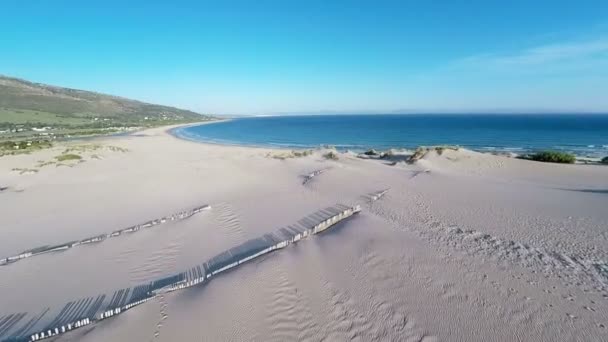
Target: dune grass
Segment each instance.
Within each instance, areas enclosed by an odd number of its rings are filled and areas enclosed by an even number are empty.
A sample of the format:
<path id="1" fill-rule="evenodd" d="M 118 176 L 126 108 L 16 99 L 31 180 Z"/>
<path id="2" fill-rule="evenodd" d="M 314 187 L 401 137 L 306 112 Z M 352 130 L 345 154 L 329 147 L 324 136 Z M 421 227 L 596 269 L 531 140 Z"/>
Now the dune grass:
<path id="1" fill-rule="evenodd" d="M 54 161 L 44 161 L 40 160 L 42 161 L 38 161 L 37 167 L 40 168 L 47 166 L 56 164 L 56 162 Z"/>
<path id="2" fill-rule="evenodd" d="M 17 172 L 19 172 L 20 175 L 27 174 L 31 174 L 38 173 L 39 171 L 38 169 L 28 168 L 13 168 L 12 171 Z"/>
<path id="3" fill-rule="evenodd" d="M 54 157 L 56 158 L 58 162 L 68 161 L 75 160 L 80 160 L 83 158 L 79 155 L 75 154 L 64 154 Z"/>
<path id="4" fill-rule="evenodd" d="M 293 150 L 293 151 L 282 153 L 268 153 L 267 156 L 272 158 L 275 159 L 283 160 L 293 158 L 307 157 L 313 154 L 313 150 Z"/>
<path id="5" fill-rule="evenodd" d="M 325 153 L 323 156 L 324 158 L 329 160 L 333 160 L 335 161 L 339 159 L 339 157 L 337 153 L 333 151 L 332 151 Z"/>
<path id="6" fill-rule="evenodd" d="M 530 155 L 525 158 L 526 159 L 543 162 L 556 163 L 561 163 L 572 164 L 576 161 L 576 157 L 572 154 L 564 152 L 558 151 L 540 151 L 542 152 L 535 153 Z"/>
<path id="7" fill-rule="evenodd" d="M 129 151 L 128 149 L 116 146 L 109 145 L 95 144 L 84 144 L 80 145 L 75 145 L 67 147 L 62 154 L 67 154 L 76 152 L 77 153 L 87 153 L 105 149 L 113 152 L 118 152 L 125 153 Z"/>
<path id="8" fill-rule="evenodd" d="M 438 155 L 442 155 L 444 151 L 448 150 L 459 151 L 459 146 L 441 145 L 443 146 L 422 147 L 418 147 L 414 152 L 408 159 L 407 162 L 411 164 L 423 158 L 431 151 L 435 151 Z"/>

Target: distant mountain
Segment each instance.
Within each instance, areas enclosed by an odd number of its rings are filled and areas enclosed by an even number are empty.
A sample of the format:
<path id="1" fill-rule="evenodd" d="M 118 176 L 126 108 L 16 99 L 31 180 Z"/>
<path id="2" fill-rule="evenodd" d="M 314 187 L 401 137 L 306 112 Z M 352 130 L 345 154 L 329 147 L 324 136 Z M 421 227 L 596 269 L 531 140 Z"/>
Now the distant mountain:
<path id="1" fill-rule="evenodd" d="M 211 116 L 203 115 L 190 111 L 167 106 L 151 104 L 115 96 L 36 83 L 10 77 L 0 76 L 0 126 L 15 125 L 46 125 L 58 128 L 99 128 L 115 126 L 156 126 L 170 123 L 203 121 L 212 119 Z"/>

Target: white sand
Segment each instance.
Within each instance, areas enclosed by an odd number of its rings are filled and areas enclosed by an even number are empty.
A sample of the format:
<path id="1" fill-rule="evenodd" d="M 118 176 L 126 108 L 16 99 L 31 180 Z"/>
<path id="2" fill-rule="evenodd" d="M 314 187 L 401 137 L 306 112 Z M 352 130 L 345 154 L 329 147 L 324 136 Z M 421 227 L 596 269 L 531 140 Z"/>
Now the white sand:
<path id="1" fill-rule="evenodd" d="M 117 341 L 121 340 L 288 341 L 374 341 L 608 341 L 608 233 L 608 166 L 546 164 L 466 151 L 446 151 L 440 156 L 433 153 L 414 165 L 398 164 L 392 167 L 379 160 L 362 160 L 343 153 L 338 161 L 323 160 L 320 151 L 309 157 L 280 160 L 267 157 L 273 150 L 200 144 L 177 139 L 156 128 L 135 137 L 109 138 L 94 142 L 129 149 L 124 153 L 105 149 L 83 154 L 86 161 L 71 167 L 43 166 L 35 174 L 20 174 L 12 168 L 34 168 L 38 161 L 48 161 L 65 149 L 65 145 L 28 155 L 0 158 L 0 187 L 9 187 L 0 193 L 0 259 L 29 248 L 80 239 L 118 229 L 207 203 L 213 208 L 182 222 L 171 223 L 97 244 L 26 259 L 0 268 L 0 316 L 17 312 L 37 313 L 48 307 L 55 310 L 70 301 L 132 286 L 189 268 L 233 246 L 292 223 L 317 210 L 338 203 L 363 204 L 363 213 L 336 229 L 239 267 L 203 286 L 169 294 L 99 324 L 62 336 L 59 340 Z M 363 195 L 390 187 L 386 196 L 370 205 Z M 303 185 L 303 176 L 324 168 L 328 169 Z"/>

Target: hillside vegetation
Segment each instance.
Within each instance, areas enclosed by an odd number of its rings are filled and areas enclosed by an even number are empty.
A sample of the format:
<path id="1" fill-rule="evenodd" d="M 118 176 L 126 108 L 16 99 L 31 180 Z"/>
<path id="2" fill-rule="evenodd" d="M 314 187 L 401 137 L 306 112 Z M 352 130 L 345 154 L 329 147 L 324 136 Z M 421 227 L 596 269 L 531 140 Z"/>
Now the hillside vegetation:
<path id="1" fill-rule="evenodd" d="M 46 85 L 8 77 L 0 76 L 0 140 L 18 140 L 35 138 L 50 139 L 67 136 L 93 135 L 114 133 L 138 127 L 148 127 L 211 120 L 211 116 L 203 115 L 190 111 L 166 106 L 151 104 L 119 97 L 92 92 Z"/>

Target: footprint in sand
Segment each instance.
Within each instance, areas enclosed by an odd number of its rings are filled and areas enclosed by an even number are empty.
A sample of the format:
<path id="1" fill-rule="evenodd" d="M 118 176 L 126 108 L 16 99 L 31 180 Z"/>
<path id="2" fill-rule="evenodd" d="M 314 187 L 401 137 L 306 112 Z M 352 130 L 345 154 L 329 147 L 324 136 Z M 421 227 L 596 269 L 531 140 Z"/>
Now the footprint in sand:
<path id="1" fill-rule="evenodd" d="M 160 319 L 156 326 L 156 330 L 155 330 L 153 339 L 157 339 L 160 335 L 161 329 L 163 325 L 163 323 L 162 322 L 168 318 L 168 314 L 166 312 L 167 306 L 168 308 L 168 304 L 165 300 L 165 296 L 161 295 L 157 297 L 160 308 L 159 312 L 160 314 Z"/>

